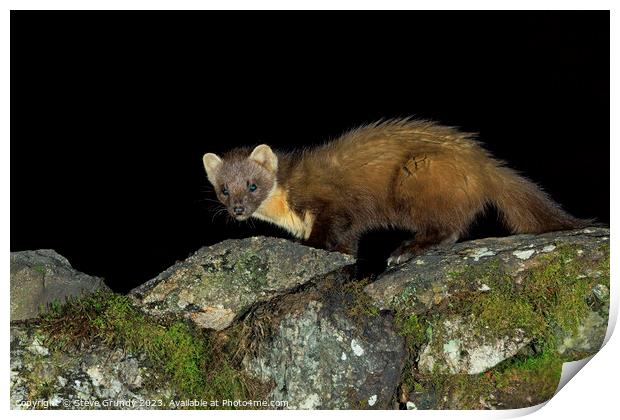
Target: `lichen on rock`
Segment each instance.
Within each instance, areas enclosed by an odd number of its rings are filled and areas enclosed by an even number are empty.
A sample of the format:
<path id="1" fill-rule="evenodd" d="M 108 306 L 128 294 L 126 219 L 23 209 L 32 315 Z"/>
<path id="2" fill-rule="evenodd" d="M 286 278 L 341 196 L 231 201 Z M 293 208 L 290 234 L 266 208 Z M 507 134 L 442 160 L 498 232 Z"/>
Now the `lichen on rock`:
<path id="1" fill-rule="evenodd" d="M 244 360 L 245 368 L 263 381 L 272 381 L 276 384 L 269 395 L 272 399 L 289 401 L 289 408 L 310 409 L 361 408 L 391 408 L 393 395 L 399 382 L 405 353 L 403 340 L 394 330 L 391 315 L 358 313 L 352 317 L 347 309 L 347 303 L 355 295 L 336 281 L 331 283 L 338 275 L 334 273 L 326 279 L 327 284 L 319 284 L 317 288 L 289 295 L 269 309 L 268 333 L 258 351 Z M 333 290 L 329 295 L 320 290 Z"/>
<path id="2" fill-rule="evenodd" d="M 394 310 L 401 321 L 399 331 L 408 339 L 409 358 L 403 373 L 405 394 L 400 399 L 405 405 L 415 385 L 434 389 L 432 403 L 451 408 L 471 407 L 464 396 L 465 388 L 480 389 L 474 384 L 486 384 L 479 396 L 487 402 L 472 404 L 479 408 L 517 406 L 517 400 L 488 399 L 488 395 L 508 397 L 493 383 L 477 379 L 482 373 L 502 376 L 505 362 L 527 355 L 535 360 L 541 353 L 553 368 L 540 373 L 558 379 L 562 361 L 575 360 L 596 353 L 602 344 L 607 324 L 609 301 L 606 292 L 609 282 L 609 255 L 608 232 L 605 228 L 481 240 L 456 245 L 449 249 L 437 249 L 424 256 L 425 265 L 410 263 L 387 272 L 365 289 L 379 308 Z M 430 394 L 415 404 L 424 408 Z M 454 393 L 455 383 L 469 385 Z M 403 321 L 414 318 L 417 329 Z M 527 372 L 528 382 L 533 382 L 532 372 Z M 520 401 L 521 406 L 528 406 L 528 401 Z M 513 377 L 521 371 L 512 369 Z M 540 400 L 529 396 L 530 400 Z"/>
<path id="3" fill-rule="evenodd" d="M 526 407 L 548 400 L 557 388 L 563 361 L 580 359 L 598 351 L 604 338 L 609 314 L 609 230 L 601 228 L 477 240 L 434 249 L 375 278 L 357 279 L 351 257 L 272 238 L 253 238 L 227 241 L 201 250 L 125 296 L 103 291 L 48 306 L 48 312 L 28 321 L 11 323 L 11 403 L 13 408 L 225 408 L 221 406 L 197 406 L 191 401 L 256 401 L 261 409 L 265 401 L 286 402 L 277 408 L 343 409 L 486 409 Z M 101 406 L 102 401 L 135 401 L 134 406 Z M 162 401 L 161 406 L 144 406 L 144 401 Z M 84 405 L 64 407 L 66 401 L 80 401 Z"/>
<path id="4" fill-rule="evenodd" d="M 187 259 L 174 265 L 152 280 L 130 292 L 145 310 L 153 315 L 182 314 L 203 328 L 221 330 L 231 325 L 234 319 L 243 314 L 252 306 L 283 294 L 317 277 L 354 262 L 350 256 L 302 246 L 282 239 L 270 238 L 251 238 L 242 240 L 228 240 L 212 246 L 202 248 Z"/>
<path id="5" fill-rule="evenodd" d="M 526 337 L 523 330 L 516 328 L 505 336 L 498 336 L 492 333 L 488 333 L 486 329 L 472 329 L 473 320 L 456 317 L 446 319 L 440 324 L 435 324 L 435 337 L 440 339 L 432 340 L 424 346 L 418 357 L 418 369 L 423 373 L 443 374 L 448 373 L 455 374 L 459 373 L 474 374 L 481 373 L 495 366 L 505 360 L 515 355 L 531 341 L 531 337 Z M 441 333 L 436 332 L 441 327 Z"/>

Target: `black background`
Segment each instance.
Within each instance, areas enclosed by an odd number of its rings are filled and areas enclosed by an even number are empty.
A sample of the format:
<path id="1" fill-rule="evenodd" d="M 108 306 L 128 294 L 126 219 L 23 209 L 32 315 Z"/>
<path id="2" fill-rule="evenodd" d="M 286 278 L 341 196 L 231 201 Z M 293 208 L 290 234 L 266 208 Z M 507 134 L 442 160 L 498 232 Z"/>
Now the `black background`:
<path id="1" fill-rule="evenodd" d="M 609 12 L 25 12 L 11 12 L 11 251 L 52 247 L 70 260 L 74 267 L 89 274 L 103 276 L 114 290 L 125 291 L 147 280 L 200 247 L 229 238 L 264 234 L 287 236 L 280 230 L 256 221 L 254 227 L 213 217 L 213 196 L 200 160 L 205 151 L 222 152 L 234 146 L 266 143 L 285 149 L 324 142 L 355 126 L 385 117 L 418 116 L 479 133 L 487 148 L 545 188 L 565 209 L 577 216 L 609 221 Z M 379 261 L 388 254 L 397 234 L 375 233 L 364 239 L 361 252 L 363 259 Z M 492 211 L 472 229 L 471 238 L 502 233 Z"/>

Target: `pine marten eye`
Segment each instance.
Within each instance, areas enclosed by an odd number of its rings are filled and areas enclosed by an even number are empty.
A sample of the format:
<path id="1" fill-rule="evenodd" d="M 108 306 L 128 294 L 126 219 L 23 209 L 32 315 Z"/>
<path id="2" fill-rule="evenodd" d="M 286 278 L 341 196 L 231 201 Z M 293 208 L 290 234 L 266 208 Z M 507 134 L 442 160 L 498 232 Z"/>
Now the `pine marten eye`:
<path id="1" fill-rule="evenodd" d="M 229 191 L 227 187 L 223 187 L 222 189 L 222 193 L 224 196 L 228 196 L 229 195 Z"/>
<path id="2" fill-rule="evenodd" d="M 254 183 L 248 185 L 248 188 L 250 192 L 253 192 L 257 190 L 257 185 Z"/>

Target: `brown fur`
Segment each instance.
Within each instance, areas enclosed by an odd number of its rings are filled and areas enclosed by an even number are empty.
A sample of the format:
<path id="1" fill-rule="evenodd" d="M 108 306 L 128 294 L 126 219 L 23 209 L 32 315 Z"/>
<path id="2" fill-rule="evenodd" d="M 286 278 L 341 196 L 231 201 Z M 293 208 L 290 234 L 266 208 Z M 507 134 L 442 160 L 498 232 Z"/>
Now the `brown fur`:
<path id="1" fill-rule="evenodd" d="M 234 184 L 236 198 L 227 198 L 218 193 L 220 200 L 229 207 L 232 201 L 249 203 L 249 215 L 275 223 L 312 245 L 355 255 L 360 234 L 372 228 L 398 228 L 415 232 L 415 240 L 406 242 L 394 255 L 396 262 L 409 258 L 431 245 L 455 242 L 468 228 L 476 216 L 491 204 L 497 206 L 507 227 L 514 233 L 533 233 L 582 227 L 587 223 L 566 213 L 534 184 L 492 157 L 468 134 L 426 121 L 391 120 L 360 127 L 323 146 L 295 153 L 274 153 L 265 145 L 258 146 L 251 155 L 249 149 L 236 150 L 209 168 L 205 162 L 209 178 L 219 190 L 226 183 Z M 261 194 L 247 192 L 246 185 L 257 180 Z"/>

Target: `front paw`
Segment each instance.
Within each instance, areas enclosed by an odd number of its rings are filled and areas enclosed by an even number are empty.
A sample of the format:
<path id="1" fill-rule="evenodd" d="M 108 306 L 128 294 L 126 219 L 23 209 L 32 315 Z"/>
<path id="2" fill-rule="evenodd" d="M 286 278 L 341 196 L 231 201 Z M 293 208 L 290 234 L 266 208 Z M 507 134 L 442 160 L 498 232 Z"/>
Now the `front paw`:
<path id="1" fill-rule="evenodd" d="M 406 262 L 417 256 L 421 254 L 421 250 L 414 241 L 405 241 L 391 254 L 387 261 L 388 267 L 392 267 Z"/>
<path id="2" fill-rule="evenodd" d="M 416 256 L 414 253 L 409 252 L 405 252 L 397 255 L 396 256 L 394 252 L 388 259 L 387 262 L 387 266 L 389 267 L 393 267 L 397 265 L 399 265 L 410 260 Z"/>
<path id="3" fill-rule="evenodd" d="M 396 257 L 397 256 L 390 256 L 390 258 L 388 258 L 388 267 L 394 267 L 398 265 L 408 261 L 414 257 L 416 256 L 412 254 L 403 254 Z"/>

